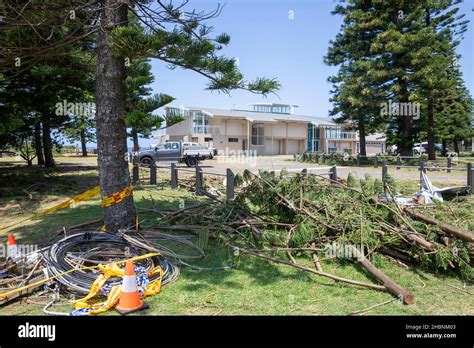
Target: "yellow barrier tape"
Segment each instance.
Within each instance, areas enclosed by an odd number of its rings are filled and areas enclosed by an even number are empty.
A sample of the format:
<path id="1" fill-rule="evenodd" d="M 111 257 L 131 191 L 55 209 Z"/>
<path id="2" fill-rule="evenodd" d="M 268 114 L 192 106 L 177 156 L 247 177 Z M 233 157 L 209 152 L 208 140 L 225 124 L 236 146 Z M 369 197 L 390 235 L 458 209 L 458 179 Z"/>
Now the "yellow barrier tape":
<path id="1" fill-rule="evenodd" d="M 104 207 L 108 207 L 112 206 L 121 202 L 126 198 L 131 195 L 132 191 L 132 185 L 129 185 L 129 186 L 120 191 L 106 196 L 102 198 L 102 206 Z"/>
<path id="2" fill-rule="evenodd" d="M 71 269 L 62 273 L 50 277 L 24 286 L 4 293 L 0 294 L 0 300 L 6 299 L 10 296 L 34 286 L 40 285 L 49 282 L 49 281 L 70 273 L 77 271 L 96 269 L 102 265 L 98 265 L 94 266 L 90 266 Z M 160 256 L 160 253 L 148 253 L 148 254 L 137 256 L 136 257 L 115 262 L 116 264 L 120 264 L 124 263 L 128 261 L 137 261 L 141 260 L 155 256 Z"/>
<path id="3" fill-rule="evenodd" d="M 63 202 L 29 217 L 12 224 L 5 227 L 0 228 L 0 230 L 6 230 L 12 227 L 20 224 L 26 221 L 31 220 L 44 215 L 61 210 L 77 203 L 78 202 L 86 200 L 94 197 L 100 194 L 100 190 L 99 186 L 97 186 L 73 197 Z"/>
<path id="4" fill-rule="evenodd" d="M 115 306 L 118 302 L 121 291 L 121 286 L 117 285 L 113 286 L 110 291 L 106 301 L 102 303 L 98 303 L 90 304 L 88 301 L 99 294 L 100 289 L 103 287 L 109 277 L 123 277 L 124 273 L 124 269 L 122 269 L 115 263 L 104 265 L 100 265 L 99 269 L 101 270 L 102 274 L 98 276 L 92 285 L 88 294 L 83 298 L 75 301 L 71 301 L 75 306 L 76 310 L 79 309 L 92 308 L 88 313 L 91 315 L 99 314 L 107 311 Z M 149 283 L 142 295 L 139 296 L 142 298 L 156 294 L 161 291 L 161 283 L 163 276 L 162 267 L 158 266 L 148 272 L 147 276 L 149 277 L 157 272 L 161 276 L 154 281 Z"/>

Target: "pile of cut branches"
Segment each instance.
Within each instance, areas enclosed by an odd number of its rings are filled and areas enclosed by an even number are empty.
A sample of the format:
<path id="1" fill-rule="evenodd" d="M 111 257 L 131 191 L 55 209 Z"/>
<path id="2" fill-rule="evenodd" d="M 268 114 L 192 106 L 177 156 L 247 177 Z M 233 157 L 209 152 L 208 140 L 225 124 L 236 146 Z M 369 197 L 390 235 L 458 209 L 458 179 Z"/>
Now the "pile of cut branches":
<path id="1" fill-rule="evenodd" d="M 354 177 L 349 176 L 348 180 L 335 182 L 319 175 L 311 174 L 286 175 L 283 171 L 278 177 L 267 172 L 256 174 L 247 171 L 235 178 L 239 188 L 234 202 L 229 202 L 210 194 L 213 204 L 200 205 L 194 209 L 165 217 L 161 223 L 176 226 L 176 222 L 198 233 L 203 228 L 213 237 L 218 238 L 241 252 L 291 266 L 339 281 L 380 290 L 385 290 L 400 298 L 406 303 L 414 301 L 411 293 L 392 281 L 375 266 L 378 259 L 385 257 L 404 267 L 417 266 L 440 272 L 453 272 L 468 281 L 474 279 L 474 272 L 472 268 L 474 233 L 460 229 L 419 213 L 415 207 L 401 207 L 393 198 L 396 189 L 395 182 L 388 178 L 385 188 L 380 180 L 373 180 L 369 177 L 356 182 Z M 323 272 L 321 260 L 328 258 L 344 259 L 358 262 L 384 285 L 369 284 L 343 278 Z M 298 263 L 295 257 L 306 254 L 311 255 L 315 269 Z M 286 258 L 281 258 L 281 251 L 286 252 Z"/>

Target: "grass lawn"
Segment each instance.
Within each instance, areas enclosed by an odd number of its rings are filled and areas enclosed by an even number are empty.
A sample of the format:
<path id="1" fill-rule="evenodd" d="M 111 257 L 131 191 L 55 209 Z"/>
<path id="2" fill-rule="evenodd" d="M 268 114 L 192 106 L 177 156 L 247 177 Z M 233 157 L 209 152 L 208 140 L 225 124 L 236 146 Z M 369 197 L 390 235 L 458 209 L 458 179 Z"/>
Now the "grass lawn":
<path id="1" fill-rule="evenodd" d="M 160 294 L 146 299 L 151 309 L 140 314 L 165 315 L 256 315 L 260 314 L 281 315 L 343 315 L 394 299 L 388 293 L 347 285 L 288 267 L 275 264 L 246 255 L 235 256 L 215 241 L 211 241 L 204 259 L 189 262 L 202 267 L 217 268 L 234 263 L 236 268 L 227 270 L 198 271 L 183 267 L 179 278 L 175 283 L 165 286 Z M 12 169 L 0 168 L 0 187 L 9 189 L 0 192 L 0 227 L 37 212 L 97 184 L 97 174 L 95 166 L 63 165 L 58 172 L 45 175 L 32 171 L 27 174 L 20 168 L 14 177 L 10 177 Z M 405 269 L 386 260 L 377 266 L 401 286 L 412 291 L 415 297 L 415 304 L 407 306 L 395 301 L 368 311 L 363 314 L 389 315 L 474 315 L 474 298 L 459 288 L 474 294 L 474 286 L 448 274 L 436 274 L 413 268 Z M 52 237 L 63 227 L 101 218 L 98 198 L 80 203 L 74 208 L 69 208 L 22 224 L 12 229 L 19 243 L 39 243 Z M 204 199 L 184 190 L 159 189 L 145 185 L 143 190 L 135 190 L 134 195 L 137 207 L 148 207 L 152 200 L 159 206 L 175 209 L 184 201 L 187 206 Z M 13 302 L 0 308 L 0 315 L 30 315 L 42 314 L 42 308 L 50 299 L 46 297 L 38 297 L 33 294 L 30 298 Z M 348 261 L 325 261 L 322 265 L 325 271 L 343 277 L 369 282 L 375 282 L 361 267 Z M 463 227 L 473 226 L 472 217 L 474 198 L 465 201 L 448 203 L 443 209 L 457 209 L 459 216 L 456 222 Z M 68 312 L 74 308 L 68 304 L 66 296 L 62 296 L 62 300 L 50 310 Z M 140 220 L 144 225 L 151 224 L 157 216 L 153 213 L 141 213 Z M 411 193 L 416 187 L 416 182 L 404 182 L 401 189 Z M 310 258 L 300 256 L 298 261 L 312 266 Z M 6 241 L 6 231 L 0 231 L 0 238 Z M 106 314 L 117 315 L 113 310 Z"/>

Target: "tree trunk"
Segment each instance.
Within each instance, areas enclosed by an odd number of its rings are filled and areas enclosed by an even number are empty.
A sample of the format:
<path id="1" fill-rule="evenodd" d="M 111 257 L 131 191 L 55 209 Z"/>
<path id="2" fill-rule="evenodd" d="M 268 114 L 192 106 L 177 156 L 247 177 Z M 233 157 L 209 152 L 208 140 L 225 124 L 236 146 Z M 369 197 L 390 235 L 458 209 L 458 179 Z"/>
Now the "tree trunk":
<path id="1" fill-rule="evenodd" d="M 134 157 L 133 160 L 133 173 L 132 178 L 133 176 L 133 182 L 138 182 L 139 180 L 139 168 L 138 157 Z M 132 129 L 133 149 L 133 151 L 138 152 L 139 150 L 139 146 L 138 133 L 133 129 Z"/>
<path id="2" fill-rule="evenodd" d="M 84 129 L 80 134 L 80 138 L 82 151 L 82 155 L 83 157 L 87 157 L 88 156 L 87 149 L 87 144 L 86 137 Z"/>
<path id="3" fill-rule="evenodd" d="M 428 153 L 428 159 L 431 160 L 436 160 L 435 141 L 435 136 L 434 132 L 435 128 L 434 111 L 433 106 L 433 99 L 429 97 L 428 101 L 427 116 L 427 131 Z"/>
<path id="4" fill-rule="evenodd" d="M 442 146 L 441 155 L 444 156 L 442 157 L 447 156 L 447 142 L 444 138 L 442 141 Z"/>
<path id="5" fill-rule="evenodd" d="M 52 144 L 50 124 L 50 116 L 49 111 L 45 111 L 42 115 L 43 115 L 43 133 L 42 131 L 43 139 L 43 145 L 44 153 L 45 167 L 54 167 L 55 165 L 52 150 Z"/>
<path id="6" fill-rule="evenodd" d="M 45 163 L 43 152 L 41 136 L 41 126 L 40 122 L 36 122 L 34 130 L 35 150 L 37 158 L 37 164 L 43 166 Z"/>
<path id="7" fill-rule="evenodd" d="M 128 163 L 124 158 L 127 151 L 127 136 L 125 122 L 126 92 L 124 83 L 126 76 L 124 58 L 115 55 L 110 41 L 112 30 L 117 27 L 127 25 L 127 5 L 113 0 L 104 0 L 101 13 L 100 28 L 98 35 L 96 76 L 96 119 L 98 154 L 99 182 L 102 197 L 122 191 L 130 185 Z M 119 203 L 103 208 L 104 222 L 107 232 L 116 233 L 118 229 L 127 228 L 135 225 L 135 209 L 132 193 Z"/>
<path id="8" fill-rule="evenodd" d="M 458 142 L 459 141 L 455 140 L 453 142 L 453 148 L 455 153 L 459 154 L 459 149 Z"/>
<path id="9" fill-rule="evenodd" d="M 367 155 L 366 148 L 366 136 L 364 119 L 363 117 L 359 117 L 358 123 L 359 137 L 359 153 L 361 156 L 365 156 Z"/>

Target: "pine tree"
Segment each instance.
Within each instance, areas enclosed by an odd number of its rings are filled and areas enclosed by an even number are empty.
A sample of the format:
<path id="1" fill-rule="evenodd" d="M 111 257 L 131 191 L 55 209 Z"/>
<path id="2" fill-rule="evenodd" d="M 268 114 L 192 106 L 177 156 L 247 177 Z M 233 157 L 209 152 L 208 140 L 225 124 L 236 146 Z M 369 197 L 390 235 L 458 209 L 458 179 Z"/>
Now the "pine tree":
<path id="1" fill-rule="evenodd" d="M 375 26 L 369 30 L 366 23 L 374 20 L 370 11 L 370 1 L 356 1 L 345 6 L 339 4 L 332 13 L 344 16 L 344 22 L 340 32 L 330 44 L 325 60 L 326 64 L 339 66 L 338 74 L 327 79 L 333 84 L 331 100 L 334 106 L 329 114 L 335 117 L 336 122 L 349 124 L 359 132 L 360 146 L 360 154 L 366 156 L 366 147 L 365 136 L 379 130 L 383 130 L 383 123 L 380 117 L 380 110 L 379 106 L 383 96 L 374 85 L 374 79 L 369 75 L 374 64 L 371 60 L 370 46 L 377 32 Z"/>
<path id="2" fill-rule="evenodd" d="M 160 0 L 153 1 L 143 0 L 128 2 L 117 0 L 86 1 L 72 0 L 66 1 L 50 0 L 24 3 L 15 3 L 8 6 L 0 5 L 5 14 L 4 19 L 5 25 L 0 26 L 0 56 L 5 57 L 0 63 L 0 72 L 28 69 L 29 64 L 68 54 L 63 50 L 74 42 L 82 44 L 93 38 L 96 57 L 96 86 L 95 91 L 99 178 L 102 197 L 122 191 L 130 185 L 128 163 L 122 159 L 127 151 L 126 116 L 126 75 L 125 62 L 140 58 L 156 58 L 174 67 L 179 67 L 196 72 L 209 80 L 207 89 L 228 93 L 236 88 L 265 95 L 277 91 L 280 85 L 276 79 L 258 78 L 251 82 L 246 81 L 238 69 L 234 58 L 228 58 L 219 54 L 222 48 L 229 43 L 230 37 L 226 34 L 211 36 L 212 28 L 205 23 L 219 14 L 222 9 L 219 5 L 214 11 L 206 12 L 187 8 L 187 1 L 181 2 L 172 0 L 165 4 Z M 134 225 L 136 216 L 132 194 L 119 203 L 103 208 L 104 221 L 107 231 L 114 232 Z M 5 38 L 3 33 L 20 27 L 30 28 L 32 36 L 42 38 L 36 46 L 3 45 Z M 144 24 L 146 32 L 129 25 L 127 14 L 129 10 Z M 12 64 L 18 56 L 22 58 L 22 65 L 19 69 Z"/>

